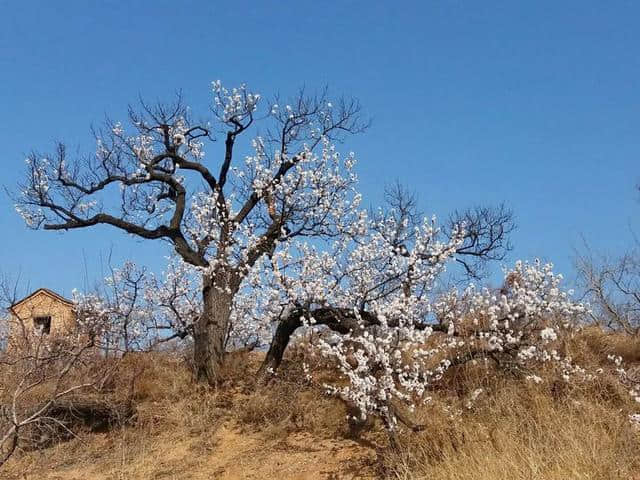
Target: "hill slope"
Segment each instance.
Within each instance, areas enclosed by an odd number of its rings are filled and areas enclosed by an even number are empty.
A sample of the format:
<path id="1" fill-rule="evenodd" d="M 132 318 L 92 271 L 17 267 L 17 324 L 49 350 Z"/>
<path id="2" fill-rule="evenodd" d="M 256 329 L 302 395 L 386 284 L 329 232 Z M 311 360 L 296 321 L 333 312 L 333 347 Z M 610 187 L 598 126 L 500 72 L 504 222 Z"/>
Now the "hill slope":
<path id="1" fill-rule="evenodd" d="M 43 479 L 55 480 L 230 479 L 374 479 L 378 478 L 455 480 L 596 479 L 640 479 L 640 430 L 629 421 L 629 414 L 640 411 L 613 375 L 605 373 L 587 385 L 569 386 L 549 375 L 539 384 L 491 370 L 481 364 L 455 370 L 447 377 L 431 403 L 415 413 L 415 419 L 426 427 L 422 432 L 401 434 L 397 449 L 391 449 L 384 430 L 375 422 L 357 426 L 348 424 L 346 407 L 338 400 L 326 396 L 321 387 L 300 380 L 299 361 L 292 355 L 281 376 L 267 388 L 256 388 L 251 381 L 259 358 L 254 354 L 233 354 L 227 364 L 229 382 L 214 391 L 194 385 L 181 358 L 173 354 L 132 355 L 124 362 L 118 382 L 112 386 L 112 397 L 125 396 L 135 378 L 132 399 L 138 412 L 133 422 L 104 432 L 80 432 L 76 438 L 45 449 L 18 453 L 6 466 L 0 477 L 8 480 Z M 594 367 L 609 353 L 622 355 L 630 366 L 639 362 L 640 344 L 635 338 L 606 335 L 593 330 L 584 332 L 572 346 L 574 357 Z"/>

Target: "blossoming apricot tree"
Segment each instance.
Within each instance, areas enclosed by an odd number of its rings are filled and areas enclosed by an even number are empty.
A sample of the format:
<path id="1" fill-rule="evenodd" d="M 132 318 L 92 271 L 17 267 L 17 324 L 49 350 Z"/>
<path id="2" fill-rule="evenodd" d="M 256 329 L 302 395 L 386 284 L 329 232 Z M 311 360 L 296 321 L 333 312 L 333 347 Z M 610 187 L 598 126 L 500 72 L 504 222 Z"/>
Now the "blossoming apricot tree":
<path id="1" fill-rule="evenodd" d="M 361 219 L 361 235 L 350 242 L 336 241 L 330 251 L 320 251 L 306 244 L 296 245 L 297 255 L 286 247 L 273 256 L 275 276 L 288 309 L 284 310 L 262 369 L 265 376 L 277 369 L 290 337 L 299 328 L 328 328 L 338 334 L 321 338 L 316 346 L 319 354 L 330 359 L 346 382 L 326 385 L 329 392 L 336 394 L 358 409 L 362 419 L 372 415 L 382 418 L 389 429 L 394 430 L 399 419 L 416 428 L 401 411 L 429 398 L 429 389 L 450 367 L 478 359 L 485 359 L 532 376 L 536 366 L 552 363 L 565 378 L 585 372 L 560 351 L 559 340 L 563 333 L 575 331 L 578 317 L 586 311 L 584 306 L 571 300 L 569 294 L 560 288 L 561 276 L 553 273 L 551 265 L 516 263 L 514 268 L 505 272 L 505 284 L 499 292 L 470 285 L 461 292 L 455 289 L 440 295 L 432 287 L 447 263 L 453 261 L 465 239 L 464 224 L 447 235 L 429 218 L 415 225 L 392 210 L 373 219 Z"/>
<path id="2" fill-rule="evenodd" d="M 28 173 L 17 200 L 17 208 L 29 226 L 53 230 L 68 230 L 106 224 L 145 239 L 162 239 L 170 242 L 183 261 L 197 268 L 201 276 L 202 312 L 191 328 L 195 346 L 194 357 L 198 379 L 212 383 L 216 381 L 230 325 L 233 301 L 245 277 L 262 256 L 273 251 L 282 240 L 299 236 L 333 236 L 341 234 L 350 210 L 357 208 L 358 198 L 353 193 L 352 154 L 340 158 L 333 143 L 360 131 L 366 126 L 360 117 L 360 105 L 355 101 L 328 102 L 325 94 L 309 97 L 302 93 L 289 104 L 280 107 L 273 101 L 262 115 L 257 108 L 262 97 L 243 87 L 229 90 L 214 81 L 212 109 L 215 124 L 194 122 L 180 97 L 173 105 L 142 106 L 141 113 L 130 111 L 128 126 L 112 122 L 96 133 L 97 151 L 84 158 L 70 159 L 65 146 L 60 143 L 53 155 L 32 153 L 27 160 Z M 213 142 L 218 129 L 222 129 L 223 154 L 215 170 L 205 162 L 205 142 Z M 237 161 L 236 141 L 256 123 L 260 123 L 262 135 L 251 140 L 252 153 Z"/>

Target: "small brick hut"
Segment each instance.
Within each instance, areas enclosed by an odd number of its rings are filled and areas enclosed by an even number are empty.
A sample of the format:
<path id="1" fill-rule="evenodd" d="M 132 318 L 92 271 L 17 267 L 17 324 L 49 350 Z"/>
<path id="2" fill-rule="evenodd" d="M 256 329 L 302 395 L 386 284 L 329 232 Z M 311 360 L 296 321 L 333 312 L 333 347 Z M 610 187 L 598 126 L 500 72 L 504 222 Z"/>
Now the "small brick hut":
<path id="1" fill-rule="evenodd" d="M 29 335 L 36 331 L 44 335 L 59 336 L 71 331 L 75 326 L 76 317 L 72 302 L 58 294 L 46 288 L 40 288 L 11 306 L 10 311 L 12 318 L 12 328 L 20 328 L 23 334 Z"/>

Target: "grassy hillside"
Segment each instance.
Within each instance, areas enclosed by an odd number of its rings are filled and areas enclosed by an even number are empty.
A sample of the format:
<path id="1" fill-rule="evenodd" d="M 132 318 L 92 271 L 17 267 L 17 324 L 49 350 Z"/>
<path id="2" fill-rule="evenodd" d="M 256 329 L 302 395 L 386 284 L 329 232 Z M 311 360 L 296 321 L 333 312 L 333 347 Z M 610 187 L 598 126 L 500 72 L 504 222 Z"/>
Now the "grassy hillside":
<path id="1" fill-rule="evenodd" d="M 252 376 L 260 359 L 258 354 L 231 354 L 226 366 L 229 380 L 216 391 L 195 386 L 181 356 L 172 354 L 137 354 L 126 358 L 119 375 L 108 394 L 110 401 L 131 401 L 137 413 L 129 423 L 105 431 L 91 432 L 79 430 L 75 438 L 33 451 L 21 451 L 12 458 L 0 474 L 3 479 L 253 479 L 372 479 L 379 478 L 452 480 L 481 479 L 640 479 L 640 432 L 627 417 L 640 410 L 615 376 L 606 354 L 621 355 L 630 366 L 640 364 L 640 341 L 635 338 L 587 329 L 568 346 L 574 358 L 593 369 L 605 369 L 594 381 L 574 387 L 543 373 L 539 384 L 480 363 L 450 371 L 430 403 L 413 414 L 425 430 L 402 433 L 393 449 L 381 425 L 374 422 L 354 424 L 347 421 L 347 409 L 341 401 L 326 396 L 321 385 L 307 382 L 301 372 L 302 348 L 292 351 L 279 377 L 267 387 L 255 387 Z M 327 374 L 315 366 L 318 379 Z"/>

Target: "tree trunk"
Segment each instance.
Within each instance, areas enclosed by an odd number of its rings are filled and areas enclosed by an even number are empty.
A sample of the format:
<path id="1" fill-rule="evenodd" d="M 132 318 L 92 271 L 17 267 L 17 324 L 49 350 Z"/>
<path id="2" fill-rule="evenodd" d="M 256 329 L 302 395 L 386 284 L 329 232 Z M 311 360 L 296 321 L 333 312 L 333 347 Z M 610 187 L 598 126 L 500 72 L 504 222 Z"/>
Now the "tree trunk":
<path id="1" fill-rule="evenodd" d="M 270 347 L 262 364 L 257 373 L 258 381 L 262 383 L 266 382 L 273 373 L 277 370 L 281 363 L 286 349 L 289 343 L 291 335 L 303 324 L 300 318 L 301 312 L 295 310 L 295 313 L 287 316 L 279 322 L 271 342 Z"/>
<path id="2" fill-rule="evenodd" d="M 278 324 L 266 356 L 257 373 L 258 381 L 262 383 L 266 382 L 269 378 L 279 367 L 291 337 L 295 330 L 303 325 L 302 316 L 306 314 L 313 316 L 316 325 L 325 325 L 332 330 L 338 333 L 344 334 L 357 331 L 363 327 L 355 317 L 353 311 L 342 308 L 321 307 L 308 312 L 302 309 L 292 309 L 284 315 Z M 379 323 L 376 317 L 365 311 L 361 311 L 360 315 L 364 325 L 374 325 Z"/>
<path id="3" fill-rule="evenodd" d="M 215 279 L 205 278 L 203 282 L 203 311 L 194 328 L 194 363 L 196 380 L 201 383 L 206 383 L 212 386 L 216 385 L 220 379 L 220 371 L 224 358 L 225 344 L 230 325 L 230 318 L 233 299 L 233 287 L 226 275 L 217 275 Z"/>

